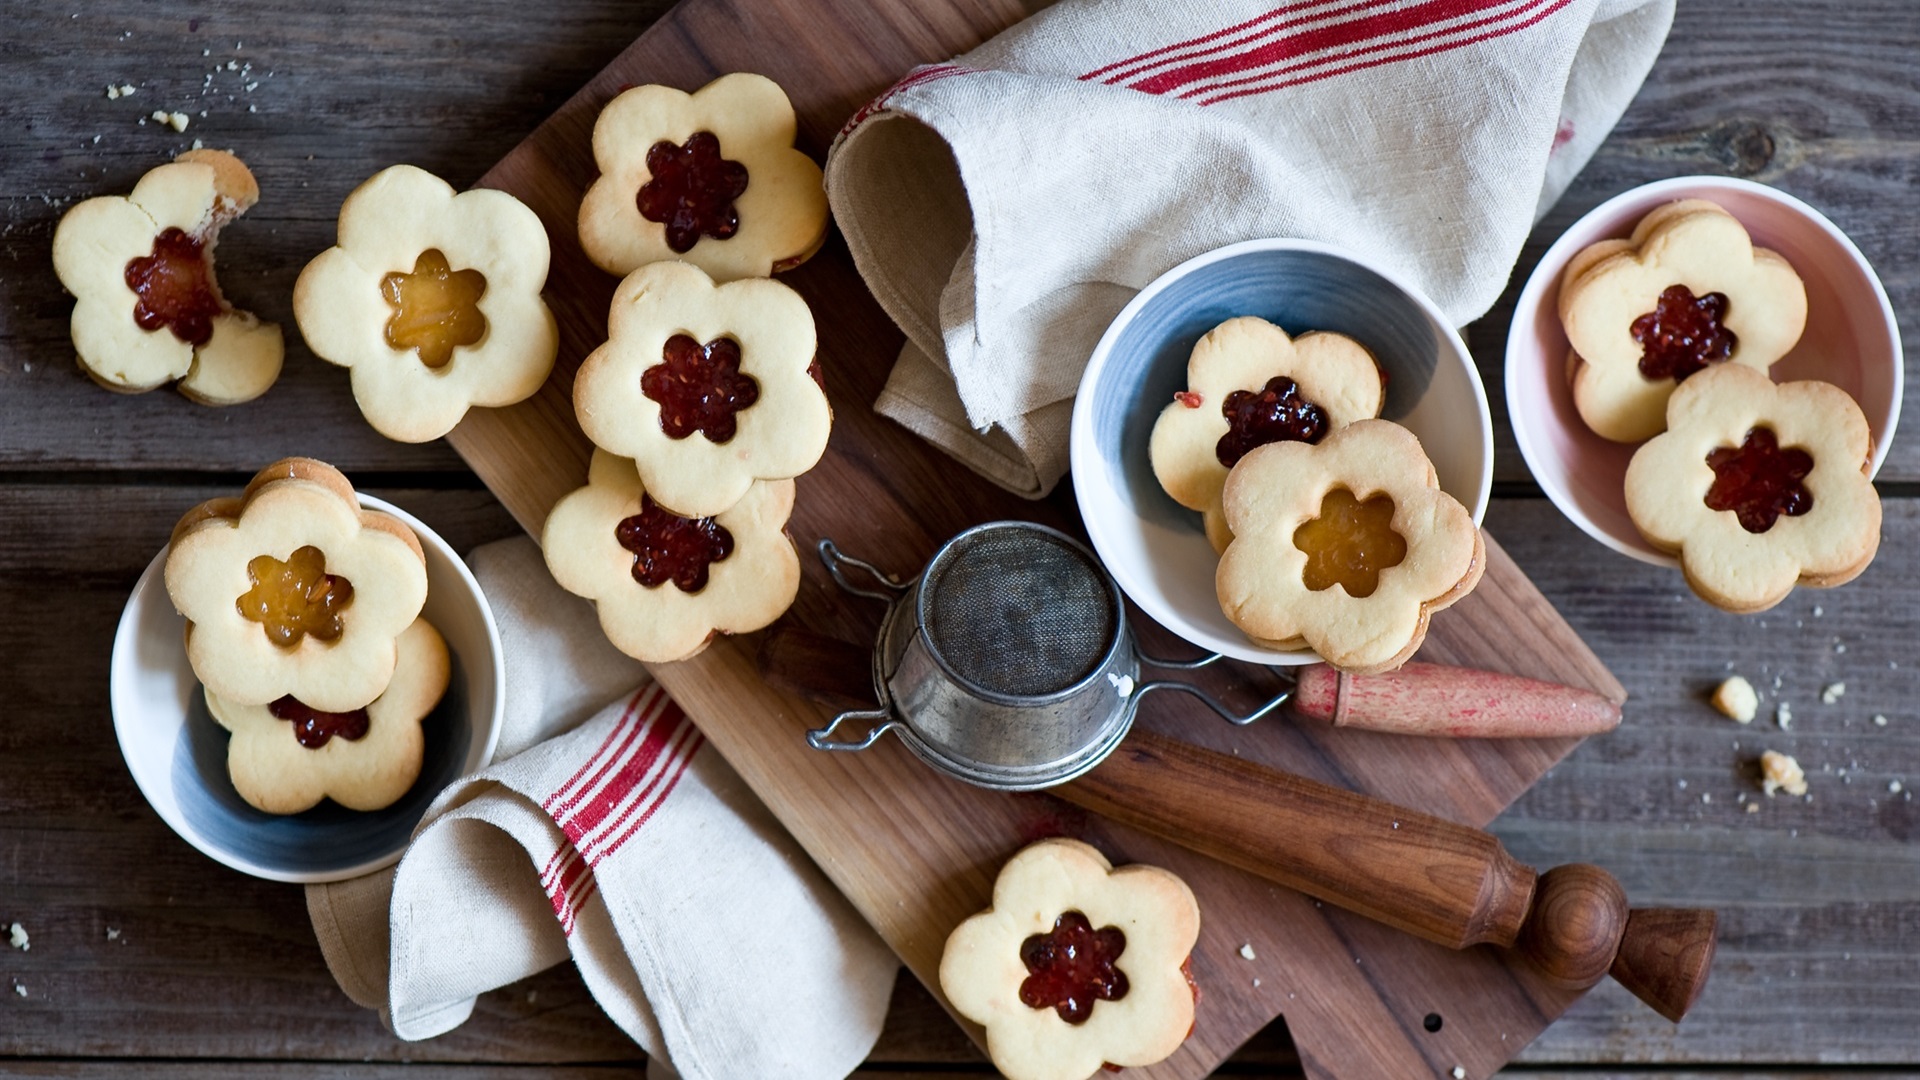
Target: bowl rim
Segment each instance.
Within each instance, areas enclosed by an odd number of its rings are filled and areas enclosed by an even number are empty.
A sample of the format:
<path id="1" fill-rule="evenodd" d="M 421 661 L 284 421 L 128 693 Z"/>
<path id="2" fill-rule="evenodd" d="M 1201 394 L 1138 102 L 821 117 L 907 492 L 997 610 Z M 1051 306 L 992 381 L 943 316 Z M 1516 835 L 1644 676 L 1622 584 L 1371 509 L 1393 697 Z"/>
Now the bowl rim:
<path id="1" fill-rule="evenodd" d="M 328 883 L 356 877 L 393 865 L 402 857 L 411 839 L 374 858 L 347 867 L 315 872 L 288 871 L 253 863 L 212 843 L 185 819 L 164 780 L 145 759 L 130 752 L 128 728 L 140 720 L 121 704 L 125 689 L 120 674 L 120 656 L 134 646 L 139 612 L 145 602 L 169 602 L 164 595 L 163 575 L 170 542 L 161 547 L 133 587 L 116 626 L 109 666 L 109 703 L 117 743 L 127 768 L 148 805 L 179 837 L 213 860 L 249 876 L 271 881 L 302 884 Z M 497 623 L 487 598 L 466 563 L 442 537 L 410 513 L 378 497 L 356 492 L 362 508 L 391 514 L 412 528 L 425 545 L 447 559 L 468 593 L 475 599 L 486 635 L 492 665 L 493 707 L 488 717 L 470 717 L 480 738 L 478 749 L 469 748 L 463 776 L 485 767 L 492 761 L 503 726 L 505 703 L 505 661 Z M 170 793 L 157 798 L 156 788 Z"/>
<path id="2" fill-rule="evenodd" d="M 1494 456 L 1491 411 L 1484 384 L 1470 349 L 1452 322 L 1429 297 L 1400 274 L 1352 250 L 1321 241 L 1296 238 L 1256 238 L 1228 244 L 1196 255 L 1165 271 L 1143 288 L 1115 315 L 1093 349 L 1076 390 L 1070 424 L 1069 461 L 1077 508 L 1096 554 L 1129 599 L 1162 626 L 1189 643 L 1247 662 L 1288 667 L 1318 662 L 1324 659 L 1311 649 L 1287 650 L 1262 649 L 1251 642 L 1201 643 L 1182 630 L 1188 622 L 1153 590 L 1140 587 L 1129 571 L 1106 559 L 1107 535 L 1100 515 L 1091 512 L 1089 491 L 1094 469 L 1092 390 L 1105 371 L 1116 342 L 1140 310 L 1181 279 L 1211 264 L 1250 254 L 1277 251 L 1317 254 L 1343 260 L 1379 276 L 1411 300 L 1432 322 L 1460 360 L 1473 393 L 1477 413 L 1482 468 L 1470 510 L 1475 526 L 1481 526 L 1490 501 Z"/>
<path id="3" fill-rule="evenodd" d="M 1581 511 L 1568 490 L 1543 480 L 1536 462 L 1557 460 L 1550 450 L 1535 443 L 1528 426 L 1512 422 L 1523 366 L 1512 362 L 1516 345 L 1535 321 L 1522 315 L 1541 308 L 1548 289 L 1558 289 L 1560 274 L 1576 249 L 1586 247 L 1598 238 L 1577 241 L 1583 226 L 1594 218 L 1611 215 L 1627 204 L 1704 194 L 1714 190 L 1737 191 L 1773 203 L 1799 215 L 1828 235 L 1862 270 L 1871 285 L 1892 345 L 1892 387 L 1884 431 L 1876 438 L 1869 461 L 1868 480 L 1876 477 L 1888 454 L 1896 432 L 1904 395 L 1904 351 L 1895 312 L 1880 276 L 1850 237 L 1814 206 L 1783 190 L 1739 177 L 1695 174 L 1659 180 L 1629 188 L 1607 199 L 1573 221 L 1539 258 L 1515 302 L 1505 344 L 1503 382 L 1510 428 L 1532 478 L 1564 518 L 1605 547 L 1643 563 L 1677 569 L 1682 566 L 1677 556 L 1644 548 L 1611 533 Z M 1549 266 L 1556 268 L 1550 275 L 1542 272 Z"/>

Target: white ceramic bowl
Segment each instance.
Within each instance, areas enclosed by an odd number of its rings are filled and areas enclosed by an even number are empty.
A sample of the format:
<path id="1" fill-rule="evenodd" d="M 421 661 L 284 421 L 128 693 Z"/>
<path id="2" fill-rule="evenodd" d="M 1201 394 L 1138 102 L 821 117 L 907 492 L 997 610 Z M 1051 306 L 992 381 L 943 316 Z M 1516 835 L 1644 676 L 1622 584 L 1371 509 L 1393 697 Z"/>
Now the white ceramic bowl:
<path id="1" fill-rule="evenodd" d="M 1149 434 L 1161 410 L 1185 384 L 1187 358 L 1199 337 L 1226 319 L 1243 315 L 1261 316 L 1294 335 L 1310 330 L 1341 332 L 1368 346 L 1389 376 L 1384 415 L 1414 431 L 1435 465 L 1441 487 L 1482 519 L 1492 477 L 1492 435 L 1485 393 L 1466 346 L 1434 304 L 1396 275 L 1340 249 L 1312 241 L 1272 239 L 1238 243 L 1192 258 L 1150 283 L 1118 314 L 1095 348 L 1081 381 L 1072 416 L 1070 458 L 1078 504 L 1094 548 L 1129 597 L 1160 624 L 1199 647 L 1260 664 L 1302 664 L 1320 659 L 1310 650 L 1279 651 L 1258 647 L 1223 615 L 1213 584 L 1218 558 L 1203 534 L 1200 514 L 1180 506 L 1162 491 L 1148 460 Z"/>
<path id="2" fill-rule="evenodd" d="M 282 816 L 263 813 L 246 804 L 234 789 L 226 769 L 227 733 L 211 718 L 184 651 L 185 622 L 173 608 L 164 584 L 165 547 L 152 561 L 131 594 L 116 632 L 110 670 L 110 699 L 117 738 L 130 771 L 149 804 L 176 833 L 208 856 L 243 873 L 270 880 L 307 883 L 342 880 L 390 865 L 398 859 L 429 802 L 450 782 L 489 763 L 498 740 L 505 697 L 501 645 L 490 607 L 465 564 L 443 539 L 411 515 L 375 497 L 360 495 L 362 506 L 392 514 L 414 529 L 424 548 L 430 591 L 422 614 L 444 635 L 454 664 L 447 696 L 425 720 L 426 746 L 420 778 L 402 799 L 380 812 L 353 812 L 326 801 L 304 813 Z"/>
<path id="3" fill-rule="evenodd" d="M 1611 442 L 1592 432 L 1579 417 L 1565 371 L 1568 342 L 1558 316 L 1559 278 L 1574 254 L 1598 240 L 1629 237 L 1640 218 L 1660 205 L 1690 197 L 1716 202 L 1740 220 L 1758 246 L 1779 252 L 1805 281 L 1808 303 L 1807 325 L 1798 345 L 1770 370 L 1776 382 L 1815 378 L 1838 385 L 1861 405 L 1875 442 L 1868 475 L 1877 473 L 1893 437 L 1901 405 L 1904 378 L 1901 340 L 1887 294 L 1862 253 L 1831 221 L 1799 199 L 1758 183 L 1725 177 L 1695 176 L 1670 179 L 1632 189 L 1603 203 L 1571 226 L 1545 253 L 1519 297 L 1510 328 L 1505 361 L 1508 410 L 1518 445 L 1536 481 L 1556 506 L 1583 531 L 1611 549 L 1647 563 L 1677 567 L 1677 560 L 1644 541 L 1625 510 L 1625 469 L 1638 446 Z"/>

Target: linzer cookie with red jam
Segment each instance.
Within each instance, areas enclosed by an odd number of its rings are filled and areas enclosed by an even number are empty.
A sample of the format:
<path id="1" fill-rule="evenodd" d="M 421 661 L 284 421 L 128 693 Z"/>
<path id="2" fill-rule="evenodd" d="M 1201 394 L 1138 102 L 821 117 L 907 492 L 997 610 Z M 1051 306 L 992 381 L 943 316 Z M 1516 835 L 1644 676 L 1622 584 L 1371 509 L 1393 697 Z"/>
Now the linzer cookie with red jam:
<path id="1" fill-rule="evenodd" d="M 293 307 L 307 344 L 322 358 L 350 369 L 355 400 L 368 422 L 383 435 L 402 442 L 425 442 L 447 434 L 473 406 L 502 407 L 530 398 L 548 378 L 557 352 L 557 325 L 541 295 L 549 265 L 548 237 L 536 214 L 510 194 L 486 188 L 460 192 L 425 170 L 401 164 L 376 173 L 345 199 L 338 219 L 338 243 L 307 264 L 296 284 Z"/>
<path id="2" fill-rule="evenodd" d="M 721 77 L 691 95 L 664 85 L 641 86 L 623 92 L 605 107 L 595 125 L 592 142 L 600 176 L 586 193 L 578 216 L 581 244 L 594 264 L 619 276 L 651 262 L 679 259 L 700 267 L 718 281 L 767 276 L 806 261 L 825 239 L 828 209 L 819 166 L 793 146 L 797 126 L 792 106 L 779 86 L 762 76 L 738 72 Z"/>
<path id="3" fill-rule="evenodd" d="M 1192 893 L 1180 878 L 1156 866 L 1132 865 L 1115 869 L 1097 849 L 1076 840 L 1048 839 L 1026 847 L 1005 864 L 995 881 L 991 907 L 967 919 L 948 936 L 939 971 L 941 987 L 957 1012 L 985 1028 L 988 1052 L 996 1068 L 1012 1080 L 1083 1080 L 1107 1067 L 1147 1066 L 1171 1056 L 1192 1030 L 1197 992 L 1185 966 L 1199 932 L 1200 912 Z"/>
<path id="4" fill-rule="evenodd" d="M 1866 473 L 1873 449 L 1869 426 L 1857 403 L 1839 388 L 1815 380 L 1775 384 L 1762 372 L 1727 364 L 1687 380 L 1667 403 L 1667 431 L 1639 448 L 1626 474 L 1626 506 L 1636 528 L 1654 546 L 1678 556 L 1690 588 L 1713 605 L 1737 613 L 1762 611 L 1780 602 L 1796 584 L 1824 587 L 1842 584 L 1863 572 L 1878 550 L 1882 507 Z"/>
<path id="5" fill-rule="evenodd" d="M 1382 375 L 1370 352 L 1352 339 L 1336 333 L 1312 332 L 1291 340 L 1282 329 L 1258 317 L 1238 317 L 1224 322 L 1203 336 L 1192 350 L 1187 367 L 1187 385 L 1161 413 L 1150 438 L 1150 459 L 1157 479 L 1175 502 L 1203 513 L 1207 534 L 1215 549 L 1223 551 L 1232 537 L 1225 524 L 1219 499 L 1230 468 L 1255 447 L 1278 441 L 1318 442 L 1330 432 L 1355 421 L 1379 416 L 1385 396 Z"/>
<path id="6" fill-rule="evenodd" d="M 264 705 L 231 704 L 210 690 L 204 692 L 211 716 L 230 733 L 227 769 L 236 790 L 250 805 L 270 814 L 300 813 L 327 798 L 351 810 L 378 810 L 393 804 L 413 786 L 421 770 L 425 740 L 421 722 L 442 698 L 450 680 L 450 658 L 443 638 L 425 619 L 417 619 L 396 639 L 397 659 L 391 681 L 379 696 L 361 708 L 339 712 L 319 711 L 289 694 Z"/>
<path id="7" fill-rule="evenodd" d="M 130 195 L 87 199 L 67 212 L 54 234 L 53 261 L 59 280 L 76 297 L 70 332 L 82 369 L 102 387 L 137 394 L 176 380 L 183 395 L 207 405 L 230 405 L 257 398 L 276 381 L 284 359 L 280 327 L 233 308 L 225 299 L 214 276 L 213 256 L 219 230 L 258 201 L 258 185 L 244 164 L 227 152 L 200 148 L 145 173 Z"/>
<path id="8" fill-rule="evenodd" d="M 1454 603 L 1475 587 L 1485 568 L 1484 542 L 1467 509 L 1439 488 L 1434 468 L 1413 433 L 1390 421 L 1369 419 L 1338 429 L 1319 443 L 1279 442 L 1253 449 L 1231 472 L 1222 495 L 1225 515 L 1234 537 L 1215 574 L 1218 597 L 1226 617 L 1257 642 L 1272 648 L 1311 648 L 1332 666 L 1360 675 L 1397 669 L 1423 642 L 1431 614 Z"/>
<path id="9" fill-rule="evenodd" d="M 648 264 L 628 276 L 616 291 L 609 317 L 609 340 L 585 359 L 574 382 L 575 412 L 584 432 L 599 448 L 633 461 L 647 495 L 673 512 L 691 517 L 708 517 L 729 509 L 757 482 L 789 479 L 810 469 L 825 452 L 832 414 L 815 366 L 815 324 L 805 300 L 785 285 L 765 278 L 716 285 L 703 271 L 682 262 Z"/>
<path id="10" fill-rule="evenodd" d="M 311 709 L 340 714 L 366 707 L 389 687 L 398 657 L 397 639 L 418 617 L 428 592 L 424 555 L 419 539 L 406 524 L 388 514 L 362 510 L 351 486 L 336 469 L 312 459 L 289 458 L 262 469 L 238 498 L 213 499 L 194 508 L 175 526 L 165 565 L 165 586 L 176 609 L 188 620 L 186 650 L 194 673 L 210 692 L 236 706 L 265 706 L 289 696 Z"/>
<path id="11" fill-rule="evenodd" d="M 1681 383 L 1710 367 L 1730 362 L 1764 372 L 1797 344 L 1805 324 L 1807 305 L 1804 284 L 1783 256 L 1755 246 L 1742 224 L 1715 203 L 1697 199 L 1676 202 L 1652 211 L 1638 223 L 1630 239 L 1601 241 L 1577 253 L 1562 275 L 1557 309 L 1571 345 L 1568 363 L 1578 413 L 1593 431 L 1615 442 L 1639 442 L 1665 429 L 1667 399 Z"/>
<path id="12" fill-rule="evenodd" d="M 798 556 L 784 529 L 793 504 L 794 484 L 789 480 L 755 482 L 734 505 L 710 517 L 687 517 L 672 512 L 651 498 L 631 460 L 595 449 L 586 486 L 567 495 L 550 511 L 540 541 L 549 571 L 564 589 L 595 602 L 602 630 L 617 648 L 643 662 L 668 662 L 696 655 L 718 634 L 760 630 L 786 612 L 797 592 L 800 574 Z"/>

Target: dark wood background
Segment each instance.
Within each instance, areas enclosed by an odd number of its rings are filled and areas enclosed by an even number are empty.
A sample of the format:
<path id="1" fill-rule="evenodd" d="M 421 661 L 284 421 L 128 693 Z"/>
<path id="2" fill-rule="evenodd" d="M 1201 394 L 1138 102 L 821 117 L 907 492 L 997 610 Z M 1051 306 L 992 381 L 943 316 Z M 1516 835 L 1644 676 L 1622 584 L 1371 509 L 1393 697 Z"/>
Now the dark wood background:
<path id="1" fill-rule="evenodd" d="M 664 0 L 492 0 L 253 5 L 234 2 L 56 5 L 10 0 L 0 13 L 0 619 L 0 927 L 18 920 L 33 935 L 31 952 L 0 948 L 0 1077 L 583 1077 L 634 1064 L 640 1052 L 601 1016 L 568 965 L 485 997 L 470 1023 L 434 1041 L 403 1044 L 340 994 L 321 964 L 298 888 L 253 881 L 210 862 L 172 835 L 144 803 L 118 757 L 105 698 L 110 637 L 126 593 L 181 511 L 287 452 L 321 456 L 424 519 L 460 548 L 513 533 L 514 524 L 443 442 L 415 448 L 384 441 L 357 416 L 343 371 L 315 360 L 293 334 L 290 289 L 304 261 L 331 243 L 338 203 L 367 174 L 402 160 L 468 185 L 664 10 Z M 1529 1077 L 1893 1077 L 1920 1065 L 1920 814 L 1905 787 L 1920 781 L 1920 437 L 1897 440 L 1878 483 L 1888 505 L 1881 557 L 1859 582 L 1836 592 L 1801 592 L 1762 617 L 1723 616 L 1688 596 L 1677 576 L 1605 553 L 1540 498 L 1513 446 L 1498 396 L 1507 307 L 1539 252 L 1580 213 L 1629 185 L 1696 171 L 1752 177 L 1812 201 L 1848 232 L 1877 266 L 1904 324 L 1920 319 L 1920 3 L 1688 0 L 1650 81 L 1595 160 L 1529 243 L 1504 302 L 1468 335 L 1495 397 L 1499 467 L 1489 527 L 1633 693 L 1620 731 L 1587 743 L 1500 819 L 1495 830 L 1528 863 L 1595 861 L 1617 873 L 1637 902 L 1713 906 L 1723 914 L 1716 976 L 1691 1018 L 1674 1028 L 1609 984 L 1595 991 L 1524 1053 L 1508 1074 Z M 196 138 L 238 151 L 261 179 L 262 203 L 221 239 L 222 284 L 232 299 L 289 329 L 287 373 L 262 401 L 209 411 L 166 391 L 132 398 L 102 392 L 75 369 L 66 329 L 70 307 L 49 266 L 58 215 L 78 198 L 118 192 Z M 987 1075 L 982 1058 L 909 978 L 865 1076 Z M 1793 708 L 1793 728 L 1734 726 L 1704 705 L 1704 694 L 1731 666 Z M 1811 774 L 1811 800 L 1760 799 L 1753 761 L 1764 747 L 1793 752 Z M 1232 1075 L 1297 1075 L 1283 1025 L 1275 1024 L 1223 1070 Z M 187 133 L 136 121 L 158 107 L 191 114 Z M 140 87 L 132 99 L 107 100 L 108 83 Z M 1847 683 L 1837 704 L 1820 704 L 1823 686 Z"/>

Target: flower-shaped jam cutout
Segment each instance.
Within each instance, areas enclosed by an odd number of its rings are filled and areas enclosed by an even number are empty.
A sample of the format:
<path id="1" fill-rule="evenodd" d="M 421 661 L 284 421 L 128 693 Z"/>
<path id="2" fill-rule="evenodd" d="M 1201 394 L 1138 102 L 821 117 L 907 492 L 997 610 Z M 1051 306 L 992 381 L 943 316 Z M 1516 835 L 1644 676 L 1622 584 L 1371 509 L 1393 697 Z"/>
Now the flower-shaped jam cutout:
<path id="1" fill-rule="evenodd" d="M 684 593 L 697 593 L 707 586 L 711 566 L 730 557 L 735 544 L 730 532 L 710 517 L 686 518 L 662 509 L 650 496 L 642 495 L 640 513 L 621 520 L 616 527 L 616 538 L 621 547 L 633 553 L 632 577 L 643 586 L 654 589 L 670 581 Z"/>
<path id="2" fill-rule="evenodd" d="M 1255 447 L 1278 441 L 1319 442 L 1329 432 L 1358 420 L 1378 416 L 1385 398 L 1381 371 L 1366 348 L 1345 335 L 1315 332 L 1291 338 L 1277 326 L 1256 317 L 1236 317 L 1217 326 L 1197 342 L 1187 364 L 1187 384 L 1162 411 L 1152 431 L 1148 453 L 1157 479 L 1176 503 L 1201 512 L 1210 541 L 1221 551 L 1231 539 L 1220 508 L 1221 492 L 1230 469 Z"/>
<path id="3" fill-rule="evenodd" d="M 555 581 L 570 592 L 595 602 L 602 630 L 616 647 L 645 663 L 670 662 L 700 653 L 716 633 L 741 633 L 761 629 L 779 617 L 793 601 L 799 585 L 799 557 L 783 530 L 793 504 L 794 484 L 789 480 L 756 483 L 732 506 L 708 519 L 692 520 L 674 516 L 652 500 L 631 460 L 595 449 L 586 486 L 567 495 L 550 512 L 540 537 L 544 556 Z"/>
<path id="4" fill-rule="evenodd" d="M 97 383 L 117 391 L 142 392 L 172 381 L 190 398 L 209 405 L 235 404 L 261 395 L 277 378 L 284 358 L 281 330 L 227 304 L 214 277 L 213 252 L 218 231 L 257 201 L 258 187 L 247 167 L 229 153 L 205 149 L 189 151 L 144 175 L 130 195 L 91 198 L 69 210 L 55 233 L 53 259 L 62 284 L 76 297 L 70 332 L 82 367 Z"/>
<path id="5" fill-rule="evenodd" d="M 1639 221 L 1630 238 L 1600 241 L 1576 254 L 1561 275 L 1558 311 L 1571 346 L 1569 365 L 1577 411 L 1592 430 L 1613 441 L 1638 442 L 1664 430 L 1667 399 L 1681 383 L 1707 367 L 1730 363 L 1765 371 L 1795 346 L 1806 321 L 1806 293 L 1800 278 L 1778 253 L 1755 247 L 1742 224 L 1718 205 L 1704 200 L 1685 200 L 1661 206 Z"/>
<path id="6" fill-rule="evenodd" d="M 451 678 L 450 657 L 443 638 L 425 619 L 416 619 L 395 639 L 396 661 L 390 682 L 380 695 L 360 708 L 336 712 L 316 708 L 290 694 L 263 705 L 244 705 L 224 699 L 209 688 L 204 695 L 212 717 L 232 734 L 228 744 L 228 772 L 237 791 L 247 802 L 266 813 L 289 814 L 307 810 L 327 797 L 350 810 L 377 810 L 395 803 L 413 787 L 421 771 L 425 740 L 421 724 L 442 698 Z"/>
<path id="7" fill-rule="evenodd" d="M 424 365 L 438 370 L 450 362 L 456 348 L 474 345 L 486 335 L 487 322 L 478 305 L 486 290 L 486 278 L 478 269 L 453 270 L 442 251 L 430 248 L 420 254 L 411 272 L 394 271 L 381 280 L 381 292 L 394 312 L 384 331 L 389 345 L 400 351 L 414 350 Z"/>
<path id="8" fill-rule="evenodd" d="M 319 548 L 308 545 L 295 550 L 285 562 L 265 553 L 247 562 L 247 574 L 252 587 L 235 601 L 243 617 L 260 625 L 270 641 L 283 648 L 296 647 L 307 634 L 323 642 L 337 641 L 342 631 L 342 616 L 353 597 L 352 585 L 346 578 L 325 573 L 325 555 Z"/>
<path id="9" fill-rule="evenodd" d="M 1398 668 L 1423 642 L 1431 614 L 1454 603 L 1477 583 L 1485 568 L 1484 542 L 1468 510 L 1439 487 L 1434 469 L 1413 433 L 1387 420 L 1361 420 L 1332 432 L 1319 444 L 1276 442 L 1250 452 L 1232 471 L 1223 493 L 1224 516 L 1234 536 L 1216 572 L 1216 590 L 1225 615 L 1254 640 L 1274 648 L 1312 648 L 1331 665 L 1361 675 Z"/>
<path id="10" fill-rule="evenodd" d="M 1068 1024 L 1083 1024 L 1091 1017 L 1096 1001 L 1118 1001 L 1128 993 L 1128 980 L 1116 963 L 1126 946 L 1125 933 L 1112 925 L 1096 930 L 1081 911 L 1067 911 L 1058 918 L 1051 930 L 1028 937 L 1020 946 L 1020 957 L 1029 974 L 1019 987 L 1020 1002 L 1034 1009 L 1053 1008 Z"/>
<path id="11" fill-rule="evenodd" d="M 301 332 L 316 355 L 350 370 L 355 401 L 370 424 L 389 439 L 423 443 L 448 433 L 472 407 L 502 407 L 530 398 L 550 375 L 559 344 L 556 323 L 542 296 L 551 257 L 545 228 L 532 210 L 507 193 L 485 188 L 456 193 L 448 183 L 418 168 L 401 164 L 376 173 L 347 197 L 339 212 L 337 244 L 308 263 L 295 285 L 294 309 Z"/>
<path id="12" fill-rule="evenodd" d="M 1871 562 L 1879 544 L 1881 505 L 1867 475 L 1872 449 L 1871 432 L 1859 406 L 1841 389 L 1815 380 L 1775 384 L 1763 372 L 1723 363 L 1687 379 L 1667 402 L 1667 430 L 1636 451 L 1626 473 L 1626 507 L 1638 531 L 1656 548 L 1677 555 L 1690 587 L 1710 603 L 1733 612 L 1761 611 L 1780 602 L 1796 584 L 1831 587 L 1853 579 Z"/>
<path id="13" fill-rule="evenodd" d="M 703 235 L 718 240 L 730 239 L 739 229 L 739 217 L 735 203 L 748 189 L 749 174 L 745 165 L 722 156 L 719 138 L 709 131 L 698 131 L 679 146 L 665 139 L 655 143 L 646 154 L 646 166 L 651 178 L 637 191 L 636 202 L 643 219 L 663 225 L 668 246 L 677 255 L 690 251 Z"/>
<path id="14" fill-rule="evenodd" d="M 1650 380 L 1670 378 L 1680 381 L 1714 363 L 1729 359 L 1738 343 L 1737 336 L 1724 325 L 1729 300 L 1723 293 L 1713 292 L 1697 297 L 1682 283 L 1663 289 L 1653 311 L 1639 317 L 1631 325 L 1631 334 L 1643 347 L 1638 369 Z"/>
<path id="15" fill-rule="evenodd" d="M 941 987 L 956 1011 L 986 1028 L 987 1048 L 995 1066 L 1011 1080 L 1084 1080 L 1105 1065 L 1148 1066 L 1169 1056 L 1185 1040 L 1194 1020 L 1195 991 L 1183 967 L 1198 937 L 1199 909 L 1186 883 L 1165 870 L 1140 864 L 1115 869 L 1095 848 L 1075 840 L 1050 838 L 1023 849 L 1003 866 L 994 884 L 991 907 L 965 920 L 947 939 L 939 973 Z"/>
<path id="16" fill-rule="evenodd" d="M 596 446 L 634 461 L 647 492 L 663 506 L 688 518 L 712 516 L 732 505 L 757 481 L 793 478 L 813 466 L 823 454 L 831 427 L 831 409 L 813 370 L 816 340 L 811 311 L 795 291 L 767 278 L 716 285 L 698 268 L 681 262 L 653 263 L 630 274 L 616 290 L 608 321 L 609 339 L 584 360 L 574 382 L 575 411 L 583 431 Z"/>
<path id="17" fill-rule="evenodd" d="M 1716 475 L 1704 498 L 1709 509 L 1734 512 L 1742 527 L 1752 534 L 1770 530 L 1781 515 L 1800 516 L 1812 510 L 1813 497 L 1802 482 L 1814 467 L 1811 455 L 1798 448 L 1781 448 L 1773 432 L 1761 426 L 1749 430 L 1740 445 L 1719 447 L 1709 454 L 1706 462 Z"/>
<path id="18" fill-rule="evenodd" d="M 660 407 L 659 425 L 670 439 L 685 439 L 698 432 L 717 445 L 731 441 L 736 431 L 736 414 L 759 400 L 759 385 L 750 377 L 740 373 L 741 351 L 738 343 L 726 337 L 702 345 L 692 337 L 676 333 L 664 345 L 662 362 L 647 369 L 641 377 L 642 393 Z"/>
<path id="19" fill-rule="evenodd" d="M 311 459 L 290 458 L 257 473 L 241 498 L 214 499 L 193 509 L 176 525 L 165 567 L 166 586 L 175 608 L 188 620 L 187 653 L 196 676 L 213 693 L 232 704 L 264 707 L 289 694 L 314 710 L 342 713 L 365 707 L 388 686 L 396 660 L 396 639 L 417 618 L 426 596 L 425 559 L 419 540 L 405 523 L 387 514 L 361 510 L 353 489 L 336 469 Z"/>
<path id="20" fill-rule="evenodd" d="M 628 89 L 608 103 L 595 123 L 592 149 L 601 174 L 582 199 L 578 221 L 581 244 L 594 263 L 609 273 L 625 275 L 646 264 L 681 258 L 721 281 L 766 276 L 799 264 L 817 250 L 826 234 L 827 206 L 820 167 L 793 146 L 797 126 L 791 104 L 777 85 L 760 75 L 737 73 L 724 76 L 692 94 L 658 84 Z"/>
<path id="21" fill-rule="evenodd" d="M 1293 544 L 1307 555 L 1302 581 L 1309 590 L 1317 592 L 1339 585 L 1351 596 L 1364 599 L 1376 591 L 1381 573 L 1404 562 L 1408 544 L 1392 527 L 1394 508 L 1393 499 L 1381 494 L 1360 502 L 1346 487 L 1335 487 L 1326 493 L 1318 516 L 1300 525 L 1293 535 Z"/>

